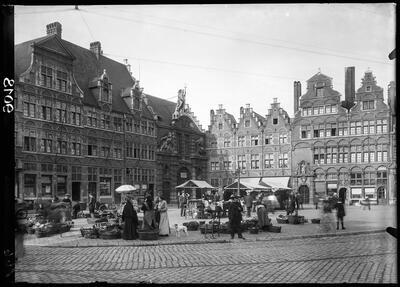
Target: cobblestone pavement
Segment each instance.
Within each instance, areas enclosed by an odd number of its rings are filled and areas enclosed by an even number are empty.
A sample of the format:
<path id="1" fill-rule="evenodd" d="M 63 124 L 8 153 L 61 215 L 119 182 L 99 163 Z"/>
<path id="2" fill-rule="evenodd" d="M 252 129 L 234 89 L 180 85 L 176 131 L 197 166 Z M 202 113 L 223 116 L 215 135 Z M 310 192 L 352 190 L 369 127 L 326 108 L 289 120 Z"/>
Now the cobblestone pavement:
<path id="1" fill-rule="evenodd" d="M 237 239 L 230 243 L 171 245 L 149 246 L 126 246 L 67 248 L 34 246 L 26 246 L 26 254 L 16 266 L 15 282 L 48 283 L 87 283 L 91 282 L 128 283 L 148 282 L 161 283 L 298 283 L 397 283 L 397 243 L 395 238 L 386 233 L 371 233 L 371 234 L 286 240 L 280 241 L 245 241 Z"/>

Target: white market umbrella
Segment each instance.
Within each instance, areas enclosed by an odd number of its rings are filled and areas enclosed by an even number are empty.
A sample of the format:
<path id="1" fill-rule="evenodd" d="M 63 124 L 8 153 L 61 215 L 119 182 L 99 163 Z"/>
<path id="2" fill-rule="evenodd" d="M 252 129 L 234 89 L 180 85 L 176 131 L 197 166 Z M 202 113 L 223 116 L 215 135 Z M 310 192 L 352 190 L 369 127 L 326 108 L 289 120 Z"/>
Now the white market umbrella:
<path id="1" fill-rule="evenodd" d="M 118 187 L 115 191 L 118 193 L 128 193 L 136 190 L 136 188 L 134 186 L 130 185 L 122 185 Z"/>

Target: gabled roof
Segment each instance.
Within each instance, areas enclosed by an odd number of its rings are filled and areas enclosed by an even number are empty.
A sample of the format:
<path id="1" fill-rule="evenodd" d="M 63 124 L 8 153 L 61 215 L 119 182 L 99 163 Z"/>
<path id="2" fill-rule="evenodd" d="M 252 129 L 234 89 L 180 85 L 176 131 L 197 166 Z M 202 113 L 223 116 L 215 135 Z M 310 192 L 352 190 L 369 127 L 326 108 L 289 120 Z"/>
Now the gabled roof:
<path id="1" fill-rule="evenodd" d="M 332 78 L 323 74 L 319 72 L 317 73 L 309 79 L 306 81 L 309 82 L 321 80 L 332 80 Z"/>
<path id="2" fill-rule="evenodd" d="M 60 38 L 56 35 L 51 35 L 24 42 L 15 46 L 15 72 L 17 77 L 28 69 L 31 63 L 32 43 L 38 44 L 38 45 L 46 43 L 46 41 L 57 37 L 62 46 L 68 50 L 75 59 L 73 62 L 73 73 L 78 85 L 84 93 L 83 103 L 87 105 L 98 107 L 98 104 L 96 99 L 89 89 L 89 84 L 91 80 L 101 75 L 105 68 L 112 84 L 112 110 L 118 112 L 129 113 L 129 110 L 127 106 L 120 96 L 121 91 L 123 88 L 132 87 L 134 83 L 134 80 L 128 71 L 125 65 L 102 55 L 97 59 L 94 53 L 87 49 L 74 44 Z"/>
<path id="3" fill-rule="evenodd" d="M 214 189 L 214 187 L 209 184 L 205 181 L 195 180 L 189 180 L 184 183 L 180 185 L 175 187 L 176 188 L 199 188 L 210 189 Z"/>
<path id="4" fill-rule="evenodd" d="M 159 122 L 165 125 L 170 125 L 170 124 L 172 120 L 172 115 L 175 111 L 176 103 L 163 99 L 149 95 L 145 94 L 148 100 L 148 105 L 151 106 L 155 114 L 159 115 Z"/>

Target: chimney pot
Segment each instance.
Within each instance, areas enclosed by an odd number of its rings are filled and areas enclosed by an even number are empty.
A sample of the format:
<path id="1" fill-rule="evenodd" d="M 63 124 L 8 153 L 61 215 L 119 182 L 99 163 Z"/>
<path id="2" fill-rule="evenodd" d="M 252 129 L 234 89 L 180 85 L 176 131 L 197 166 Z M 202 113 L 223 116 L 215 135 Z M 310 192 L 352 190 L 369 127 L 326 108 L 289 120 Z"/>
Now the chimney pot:
<path id="1" fill-rule="evenodd" d="M 98 41 L 90 43 L 90 50 L 95 54 L 97 59 L 99 59 L 100 55 L 104 52 L 101 49 L 101 43 Z"/>
<path id="2" fill-rule="evenodd" d="M 62 25 L 58 22 L 54 22 L 47 25 L 46 24 L 47 35 L 58 35 L 61 39 L 62 33 Z"/>

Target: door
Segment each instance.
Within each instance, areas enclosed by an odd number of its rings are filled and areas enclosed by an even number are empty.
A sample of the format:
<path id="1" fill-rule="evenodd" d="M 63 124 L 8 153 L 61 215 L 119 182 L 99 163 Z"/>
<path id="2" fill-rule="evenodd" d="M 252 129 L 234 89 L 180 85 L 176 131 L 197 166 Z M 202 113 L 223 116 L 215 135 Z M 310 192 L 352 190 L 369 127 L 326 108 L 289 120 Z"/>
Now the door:
<path id="1" fill-rule="evenodd" d="M 81 198 L 80 189 L 81 183 L 79 182 L 72 182 L 72 201 L 77 201 L 79 202 Z"/>
<path id="2" fill-rule="evenodd" d="M 384 187 L 382 186 L 378 188 L 377 193 L 377 198 L 378 204 L 384 204 L 388 203 L 385 201 L 387 200 L 386 197 L 386 191 Z"/>
<path id="3" fill-rule="evenodd" d="M 170 182 L 166 181 L 164 183 L 163 181 L 162 187 L 162 191 L 161 193 L 163 197 L 164 197 L 168 204 L 169 202 L 170 204 Z"/>

